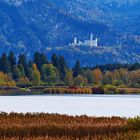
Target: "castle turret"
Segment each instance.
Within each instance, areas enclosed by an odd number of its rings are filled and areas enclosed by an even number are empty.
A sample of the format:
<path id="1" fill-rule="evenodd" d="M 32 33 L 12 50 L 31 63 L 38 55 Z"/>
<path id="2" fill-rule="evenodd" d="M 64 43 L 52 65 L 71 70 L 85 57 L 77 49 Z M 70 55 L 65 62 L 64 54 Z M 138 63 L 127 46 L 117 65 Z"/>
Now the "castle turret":
<path id="1" fill-rule="evenodd" d="M 98 41 L 97 37 L 94 41 L 93 37 L 93 33 L 91 33 L 90 38 L 90 46 L 93 47 L 97 47 L 98 45 Z"/>
<path id="2" fill-rule="evenodd" d="M 90 38 L 90 44 L 89 44 L 92 48 L 94 46 L 93 33 L 91 33 Z"/>
<path id="3" fill-rule="evenodd" d="M 74 44 L 77 45 L 77 37 L 75 37 L 74 40 Z"/>
<path id="4" fill-rule="evenodd" d="M 93 33 L 91 33 L 90 37 L 90 41 L 93 41 Z"/>
<path id="5" fill-rule="evenodd" d="M 98 39 L 96 37 L 95 42 L 95 47 L 99 46 L 98 45 Z"/>

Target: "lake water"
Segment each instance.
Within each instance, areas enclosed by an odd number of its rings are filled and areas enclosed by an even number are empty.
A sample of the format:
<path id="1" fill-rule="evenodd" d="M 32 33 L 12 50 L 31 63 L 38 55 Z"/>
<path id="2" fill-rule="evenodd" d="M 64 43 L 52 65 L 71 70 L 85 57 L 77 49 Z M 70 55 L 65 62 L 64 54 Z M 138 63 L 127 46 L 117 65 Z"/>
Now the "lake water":
<path id="1" fill-rule="evenodd" d="M 9 113 L 10 112 L 24 113 L 31 112 L 31 113 L 36 112 L 55 113 L 73 115 L 78 115 L 99 116 L 113 116 L 130 117 L 134 117 L 140 115 L 140 96 L 138 95 L 53 95 L 42 95 L 40 96 L 1 96 L 0 99 L 0 111 Z"/>

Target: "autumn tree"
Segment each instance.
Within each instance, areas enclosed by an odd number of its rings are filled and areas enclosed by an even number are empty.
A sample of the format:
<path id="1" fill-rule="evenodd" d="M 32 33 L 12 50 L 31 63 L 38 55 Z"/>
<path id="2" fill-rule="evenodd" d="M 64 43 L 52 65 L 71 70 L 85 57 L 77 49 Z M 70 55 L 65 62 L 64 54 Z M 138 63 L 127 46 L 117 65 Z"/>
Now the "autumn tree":
<path id="1" fill-rule="evenodd" d="M 41 78 L 44 82 L 48 82 L 49 85 L 56 83 L 59 77 L 57 76 L 59 76 L 56 68 L 51 64 L 44 64 L 43 66 L 42 64 L 41 71 Z"/>
<path id="2" fill-rule="evenodd" d="M 40 85 L 41 79 L 40 73 L 35 63 L 32 65 L 32 81 L 34 85 Z"/>
<path id="3" fill-rule="evenodd" d="M 137 70 L 130 72 L 130 78 L 132 82 L 130 84 L 134 87 L 140 87 L 140 70 Z"/>
<path id="4" fill-rule="evenodd" d="M 72 86 L 74 81 L 73 80 L 73 75 L 72 70 L 71 72 L 70 70 L 66 72 L 66 75 L 64 81 L 67 86 Z"/>
<path id="5" fill-rule="evenodd" d="M 75 77 L 74 80 L 74 85 L 79 86 L 83 86 L 87 84 L 87 81 L 83 76 L 79 75 Z"/>
<path id="6" fill-rule="evenodd" d="M 87 80 L 88 84 L 93 84 L 94 82 L 93 71 L 91 70 L 86 70 L 83 74 L 83 75 Z"/>
<path id="7" fill-rule="evenodd" d="M 118 70 L 114 70 L 112 73 L 112 80 L 113 78 L 112 84 L 116 86 L 122 85 L 123 84 L 123 80 L 122 82 L 120 74 Z"/>
<path id="8" fill-rule="evenodd" d="M 17 85 L 20 87 L 28 87 L 30 84 L 29 79 L 26 77 L 22 77 L 18 79 L 18 81 Z"/>
<path id="9" fill-rule="evenodd" d="M 119 72 L 122 83 L 123 82 L 126 86 L 129 82 L 130 84 L 130 77 L 129 73 L 127 69 L 121 69 L 123 68 L 119 69 Z"/>
<path id="10" fill-rule="evenodd" d="M 103 76 L 103 81 L 102 79 L 103 83 L 104 84 L 106 85 L 107 84 L 112 84 L 113 82 L 113 75 L 110 71 L 106 71 L 104 75 Z"/>
<path id="11" fill-rule="evenodd" d="M 120 75 L 118 70 L 114 70 L 113 73 L 113 80 L 120 81 L 121 79 Z"/>
<path id="12" fill-rule="evenodd" d="M 93 72 L 94 83 L 97 85 L 101 84 L 102 82 L 102 74 L 101 70 L 97 68 L 98 69 L 94 69 Z"/>

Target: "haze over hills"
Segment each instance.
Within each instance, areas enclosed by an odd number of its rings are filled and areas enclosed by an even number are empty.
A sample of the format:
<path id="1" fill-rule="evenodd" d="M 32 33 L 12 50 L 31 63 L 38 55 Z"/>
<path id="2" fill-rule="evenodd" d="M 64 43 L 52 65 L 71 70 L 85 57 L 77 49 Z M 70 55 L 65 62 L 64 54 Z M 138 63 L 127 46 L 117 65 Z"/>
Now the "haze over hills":
<path id="1" fill-rule="evenodd" d="M 31 58 L 34 52 L 39 51 L 43 51 L 49 56 L 54 52 L 64 55 L 67 59 L 70 65 L 73 65 L 77 59 L 80 59 L 83 65 L 87 65 L 90 66 L 98 64 L 111 63 L 130 63 L 139 62 L 140 58 L 140 4 L 139 0 L 96 0 L 73 0 L 71 1 L 63 0 L 8 0 L 0 0 L 0 53 L 4 52 L 8 53 L 11 49 L 17 54 L 21 52 L 25 52 Z M 91 48 L 86 46 L 82 47 L 78 46 L 76 47 L 72 47 L 67 44 L 73 42 L 73 38 L 77 36 L 79 40 L 87 40 L 92 32 L 96 38 L 97 37 L 99 41 L 99 47 L 95 48 Z M 71 57 L 71 60 L 68 58 Z"/>

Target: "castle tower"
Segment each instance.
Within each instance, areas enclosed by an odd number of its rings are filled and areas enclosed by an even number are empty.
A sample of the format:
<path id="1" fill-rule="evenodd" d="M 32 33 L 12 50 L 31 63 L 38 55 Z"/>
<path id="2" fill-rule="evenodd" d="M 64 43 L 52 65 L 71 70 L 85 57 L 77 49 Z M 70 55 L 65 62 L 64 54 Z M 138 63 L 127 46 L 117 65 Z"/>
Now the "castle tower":
<path id="1" fill-rule="evenodd" d="M 77 45 L 77 37 L 75 37 L 74 40 L 74 45 Z"/>
<path id="2" fill-rule="evenodd" d="M 93 47 L 94 45 L 93 37 L 93 33 L 91 33 L 90 38 L 90 46 Z"/>
<path id="3" fill-rule="evenodd" d="M 93 33 L 91 33 L 90 38 L 91 43 L 93 40 Z"/>
<path id="4" fill-rule="evenodd" d="M 98 39 L 96 37 L 95 42 L 95 47 L 98 47 Z"/>

